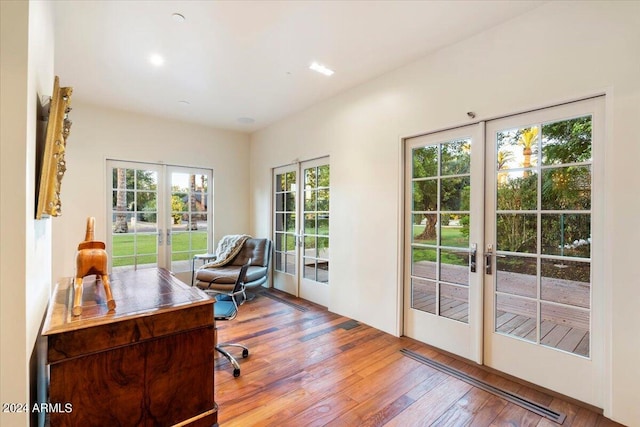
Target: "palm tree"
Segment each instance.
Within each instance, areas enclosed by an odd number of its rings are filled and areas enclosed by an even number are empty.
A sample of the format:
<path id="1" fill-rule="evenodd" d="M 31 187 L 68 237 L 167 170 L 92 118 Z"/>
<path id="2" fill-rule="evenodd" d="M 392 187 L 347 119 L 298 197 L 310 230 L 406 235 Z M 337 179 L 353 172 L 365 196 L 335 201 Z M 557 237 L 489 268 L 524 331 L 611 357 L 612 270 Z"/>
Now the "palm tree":
<path id="1" fill-rule="evenodd" d="M 502 150 L 497 153 L 498 184 L 503 185 L 506 181 L 508 172 L 501 172 L 501 170 L 508 169 L 507 163 L 511 161 L 514 157 L 511 151 Z"/>
<path id="2" fill-rule="evenodd" d="M 127 212 L 126 181 L 126 169 L 122 168 L 117 168 L 117 175 L 116 208 L 116 219 L 114 229 L 114 233 L 127 233 L 128 231 L 127 217 L 126 210 Z"/>
<path id="3" fill-rule="evenodd" d="M 189 222 L 188 220 L 190 230 L 196 230 L 198 229 L 197 225 L 197 221 L 195 215 L 196 210 L 197 212 L 196 189 L 196 179 L 195 175 L 191 174 L 189 180 L 190 184 L 189 193 Z"/>
<path id="4" fill-rule="evenodd" d="M 537 139 L 538 135 L 538 127 L 533 127 L 524 129 L 517 143 L 523 147 L 523 157 L 524 155 L 523 166 L 525 168 L 531 168 L 531 159 L 532 149 Z M 525 176 L 529 176 L 530 172 L 526 170 L 523 175 Z"/>
<path id="5" fill-rule="evenodd" d="M 204 211 L 206 210 L 207 202 L 206 204 L 205 184 L 205 176 L 203 173 L 201 176 L 201 207 L 200 209 Z M 200 219 L 206 219 L 206 215 L 205 215 Z"/>
<path id="6" fill-rule="evenodd" d="M 497 155 L 497 166 L 498 170 L 507 169 L 506 164 L 514 158 L 513 153 L 505 150 L 506 151 L 499 151 Z"/>

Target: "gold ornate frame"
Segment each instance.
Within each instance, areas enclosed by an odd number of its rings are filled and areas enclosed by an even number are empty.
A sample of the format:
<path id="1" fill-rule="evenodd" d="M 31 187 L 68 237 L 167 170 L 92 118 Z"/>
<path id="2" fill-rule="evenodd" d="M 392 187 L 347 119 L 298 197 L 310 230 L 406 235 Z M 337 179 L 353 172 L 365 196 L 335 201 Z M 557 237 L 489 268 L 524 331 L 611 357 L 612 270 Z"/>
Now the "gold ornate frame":
<path id="1" fill-rule="evenodd" d="M 72 91 L 72 87 L 64 87 L 60 88 L 58 75 L 54 80 L 53 94 L 51 99 L 45 140 L 44 151 L 42 158 L 40 171 L 36 212 L 36 219 L 48 216 L 59 216 L 61 212 L 60 192 L 62 179 L 66 169 L 65 155 L 66 141 L 70 131 L 71 123 L 68 118 Z"/>

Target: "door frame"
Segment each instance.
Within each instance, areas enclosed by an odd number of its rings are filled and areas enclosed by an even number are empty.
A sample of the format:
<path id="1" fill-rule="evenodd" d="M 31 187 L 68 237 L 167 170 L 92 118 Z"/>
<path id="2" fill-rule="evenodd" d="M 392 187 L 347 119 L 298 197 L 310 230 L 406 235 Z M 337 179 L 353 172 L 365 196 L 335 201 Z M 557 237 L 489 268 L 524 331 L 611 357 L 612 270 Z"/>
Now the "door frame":
<path id="1" fill-rule="evenodd" d="M 311 167 L 323 165 L 331 166 L 330 155 L 301 160 L 292 163 L 271 168 L 271 187 L 270 201 L 271 229 L 270 234 L 274 241 L 274 258 L 278 257 L 275 250 L 277 246 L 276 231 L 276 208 L 275 204 L 276 182 L 276 173 L 296 172 L 295 207 L 296 214 L 294 234 L 295 238 L 295 274 L 290 274 L 276 269 L 276 260 L 273 261 L 274 267 L 272 273 L 272 287 L 302 298 L 303 287 L 307 288 L 307 297 L 316 298 L 309 301 L 328 307 L 330 296 L 330 284 L 319 282 L 304 278 L 303 266 L 304 258 L 301 250 L 304 246 L 304 214 L 303 199 L 304 191 L 303 184 L 305 163 Z M 323 287 L 322 290 L 310 289 L 309 283 L 316 284 Z M 277 287 L 278 280 L 282 281 L 283 286 Z M 329 197 L 331 200 L 331 184 L 329 184 Z M 331 212 L 331 205 L 329 201 L 329 212 Z M 331 219 L 329 219 L 329 231 L 330 229 Z M 329 266 L 332 264 L 329 258 Z M 330 242 L 330 231 L 328 237 Z"/>
<path id="2" fill-rule="evenodd" d="M 403 205 L 402 228 L 405 256 L 400 270 L 403 277 L 403 298 L 400 309 L 403 317 L 402 331 L 407 333 L 411 323 L 430 322 L 430 327 L 419 330 L 413 327 L 412 334 L 417 340 L 419 335 L 433 344 L 481 365 L 483 356 L 482 337 L 483 325 L 483 278 L 482 249 L 484 245 L 484 209 L 477 209 L 484 193 L 484 147 L 483 140 L 484 126 L 482 122 L 448 129 L 404 139 L 403 150 L 404 168 L 403 181 Z M 469 245 L 476 244 L 476 272 L 469 271 L 467 292 L 468 302 L 468 322 L 465 323 L 432 313 L 426 313 L 412 307 L 411 301 L 412 295 L 406 292 L 412 285 L 412 241 L 413 223 L 408 219 L 412 211 L 412 193 L 409 188 L 412 182 L 412 160 L 409 156 L 415 146 L 421 146 L 421 138 L 429 145 L 437 147 L 442 144 L 462 138 L 471 138 L 471 151 L 469 176 L 473 185 L 470 194 L 471 233 L 469 237 Z M 438 171 L 437 179 L 447 178 Z M 440 281 L 436 281 L 436 288 L 440 287 Z M 445 327 L 448 333 L 441 333 Z M 441 247 L 440 242 L 436 246 Z"/>
<path id="3" fill-rule="evenodd" d="M 105 200 L 107 204 L 106 209 L 106 219 L 105 223 L 106 235 L 106 250 L 109 255 L 108 270 L 112 274 L 113 266 L 113 241 L 112 218 L 114 211 L 111 201 L 113 196 L 112 189 L 112 174 L 114 169 L 150 170 L 157 173 L 156 191 L 156 267 L 163 267 L 166 265 L 165 261 L 167 256 L 164 241 L 164 231 L 163 226 L 166 222 L 165 214 L 164 210 L 158 209 L 158 206 L 163 206 L 165 203 L 165 195 L 163 189 L 165 185 L 163 181 L 163 165 L 156 163 L 124 160 L 107 158 L 105 162 L 105 174 L 106 182 L 105 189 L 107 193 Z"/>
<path id="4" fill-rule="evenodd" d="M 299 296 L 299 265 L 298 261 L 299 257 L 299 241 L 298 232 L 300 225 L 300 220 L 297 214 L 299 201 L 298 197 L 300 176 L 299 175 L 299 163 L 294 163 L 271 168 L 270 214 L 271 218 L 270 231 L 274 244 L 274 256 L 272 272 L 272 286 L 277 289 L 291 294 L 297 297 Z M 288 173 L 293 171 L 296 175 L 296 184 L 295 211 L 296 215 L 294 227 L 294 237 L 295 239 L 294 252 L 295 263 L 294 261 L 295 274 L 290 274 L 286 272 L 287 259 L 284 260 L 285 266 L 285 271 L 277 270 L 278 244 L 278 240 L 276 234 L 276 205 L 275 201 L 276 193 L 276 188 L 275 181 L 277 173 Z M 286 220 L 286 213 L 285 216 L 283 234 L 287 235 Z M 286 198 L 283 202 L 285 206 L 285 211 L 279 212 L 286 212 Z M 283 286 L 278 287 L 277 283 L 282 283 Z M 286 246 L 286 239 L 283 244 Z"/>
<path id="5" fill-rule="evenodd" d="M 303 188 L 305 177 L 305 170 L 322 166 L 330 166 L 329 156 L 319 158 L 310 160 L 304 160 L 299 163 L 299 185 L 300 189 L 299 194 L 298 207 L 299 214 L 297 231 L 299 236 L 298 240 L 301 244 L 298 249 L 297 256 L 298 268 L 297 266 L 298 278 L 298 293 L 301 298 L 309 300 L 325 307 L 328 307 L 329 301 L 330 283 L 306 278 L 305 273 L 306 244 L 305 240 L 307 236 L 305 224 L 305 201 L 307 188 Z M 329 242 L 329 254 L 331 245 L 330 232 L 326 237 Z M 317 255 L 311 258 L 317 260 L 325 260 Z M 331 189 L 330 178 L 329 179 L 329 201 L 330 199 Z M 329 231 L 331 222 L 329 213 Z M 318 190 L 317 182 L 314 190 Z M 329 262 L 329 272 L 331 270 Z M 331 261 L 327 258 L 327 262 Z"/>
<path id="6" fill-rule="evenodd" d="M 112 196 L 111 179 L 112 168 L 119 167 L 130 169 L 142 169 L 146 167 L 158 173 L 158 179 L 156 192 L 157 196 L 157 231 L 156 235 L 157 255 L 156 265 L 171 270 L 172 259 L 171 239 L 172 241 L 170 220 L 171 214 L 171 172 L 188 171 L 194 171 L 201 174 L 206 173 L 209 180 L 208 184 L 207 203 L 211 210 L 207 214 L 208 231 L 206 252 L 211 253 L 213 248 L 213 240 L 214 232 L 213 228 L 214 202 L 214 173 L 212 168 L 179 165 L 132 160 L 125 160 L 106 157 L 104 162 L 106 183 L 104 187 L 107 193 L 105 200 L 109 205 Z M 112 254 L 112 221 L 108 214 L 113 212 L 112 207 L 106 206 L 107 219 L 106 224 L 106 248 L 109 254 Z M 192 273 L 190 269 L 173 273 L 186 283 L 189 283 L 188 275 Z M 109 263 L 109 271 L 112 272 L 112 260 L 110 255 Z"/>
<path id="7" fill-rule="evenodd" d="M 173 271 L 173 248 L 174 232 L 172 229 L 173 222 L 169 219 L 172 215 L 171 197 L 172 189 L 172 173 L 180 173 L 192 175 L 206 175 L 207 181 L 206 205 L 208 209 L 205 213 L 207 216 L 207 248 L 197 251 L 201 253 L 203 250 L 207 253 L 213 253 L 213 218 L 214 214 L 213 195 L 214 185 L 213 170 L 209 168 L 202 168 L 189 166 L 173 165 L 169 165 L 163 164 L 162 172 L 165 180 L 164 185 L 165 197 L 164 209 L 166 209 L 165 220 L 163 227 L 166 228 L 165 236 L 166 258 L 165 262 L 167 267 L 173 274 L 183 276 L 183 282 L 187 274 L 191 273 L 193 258 L 176 262 L 182 262 L 187 269 L 178 271 Z M 185 213 L 190 213 L 189 208 Z M 190 252 L 195 252 L 192 247 Z"/>

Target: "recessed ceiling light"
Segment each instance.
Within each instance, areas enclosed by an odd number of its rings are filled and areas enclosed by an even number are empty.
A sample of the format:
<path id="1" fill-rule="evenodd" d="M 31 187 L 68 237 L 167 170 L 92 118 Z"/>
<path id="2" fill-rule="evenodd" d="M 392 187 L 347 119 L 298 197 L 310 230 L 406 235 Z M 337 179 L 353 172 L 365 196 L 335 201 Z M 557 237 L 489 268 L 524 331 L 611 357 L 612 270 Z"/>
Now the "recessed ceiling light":
<path id="1" fill-rule="evenodd" d="M 335 73 L 334 72 L 334 71 L 330 69 L 323 65 L 316 62 L 313 62 L 310 66 L 309 68 L 326 76 L 330 76 Z"/>
<path id="2" fill-rule="evenodd" d="M 163 65 L 165 61 L 163 57 L 161 55 L 157 54 L 151 54 L 149 57 L 149 61 L 152 65 L 157 66 L 161 66 Z"/>
<path id="3" fill-rule="evenodd" d="M 256 120 L 250 117 L 241 117 L 237 119 L 237 122 L 243 124 L 253 124 L 255 121 Z"/>
<path id="4" fill-rule="evenodd" d="M 171 15 L 173 20 L 178 23 L 181 23 L 185 21 L 185 16 L 179 13 L 174 13 Z"/>

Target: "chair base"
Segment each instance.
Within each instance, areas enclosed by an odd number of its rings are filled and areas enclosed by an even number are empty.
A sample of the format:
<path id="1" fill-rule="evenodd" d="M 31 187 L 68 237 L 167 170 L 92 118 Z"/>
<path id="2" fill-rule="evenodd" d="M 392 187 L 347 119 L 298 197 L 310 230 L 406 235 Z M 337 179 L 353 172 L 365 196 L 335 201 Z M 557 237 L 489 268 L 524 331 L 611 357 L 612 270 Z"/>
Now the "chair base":
<path id="1" fill-rule="evenodd" d="M 234 368 L 233 373 L 234 377 L 240 377 L 240 366 L 234 356 L 224 349 L 223 347 L 234 347 L 242 349 L 242 358 L 247 358 L 249 355 L 249 349 L 245 346 L 241 344 L 231 343 L 221 343 L 216 345 L 215 349 L 220 353 L 227 358 Z"/>
<path id="2" fill-rule="evenodd" d="M 213 290 L 207 289 L 208 290 L 203 290 L 206 294 L 218 301 L 232 301 L 232 297 L 230 295 Z M 244 289 L 241 294 L 237 297 L 237 301 L 238 305 L 242 305 L 246 301 L 253 299 L 248 297 L 248 294 Z M 226 320 L 224 319 L 218 319 L 221 320 Z"/>

